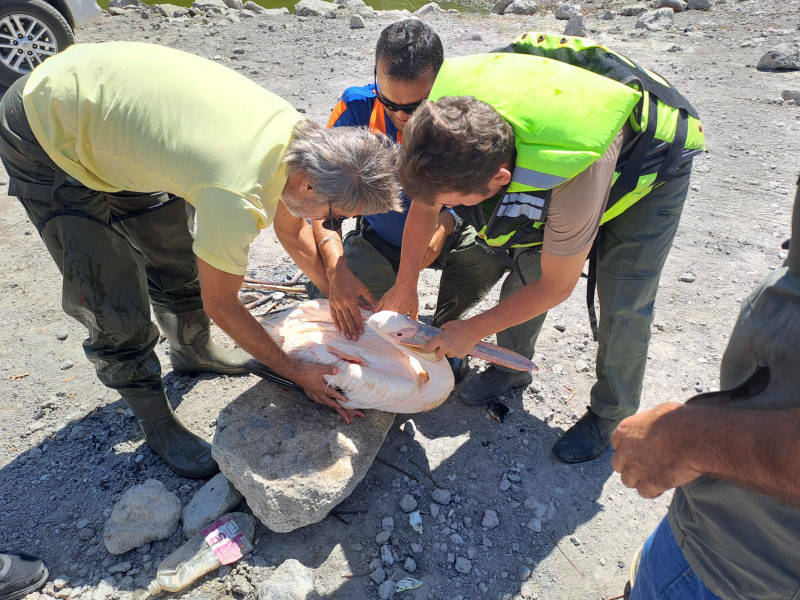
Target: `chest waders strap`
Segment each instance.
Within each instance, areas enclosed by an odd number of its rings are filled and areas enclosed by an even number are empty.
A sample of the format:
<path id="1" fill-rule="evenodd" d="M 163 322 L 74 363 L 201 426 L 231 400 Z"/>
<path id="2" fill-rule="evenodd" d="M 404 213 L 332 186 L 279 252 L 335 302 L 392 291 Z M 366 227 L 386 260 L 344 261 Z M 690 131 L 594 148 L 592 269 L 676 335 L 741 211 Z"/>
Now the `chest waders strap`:
<path id="1" fill-rule="evenodd" d="M 636 189 L 641 173 L 643 164 L 650 146 L 654 139 L 657 128 L 657 101 L 654 95 L 650 94 L 647 124 L 645 130 L 639 134 L 631 152 L 631 157 L 624 166 L 610 192 L 606 211 L 615 205 L 618 201 L 629 193 Z"/>
<path id="2" fill-rule="evenodd" d="M 598 326 L 595 308 L 595 296 L 597 280 L 598 237 L 599 233 L 595 238 L 591 249 L 588 255 L 589 264 L 587 275 L 581 274 L 587 278 L 586 300 L 590 326 L 594 342 L 598 340 Z"/>
<path id="3" fill-rule="evenodd" d="M 675 177 L 678 171 L 678 165 L 682 159 L 688 132 L 688 114 L 681 108 L 676 125 L 676 131 L 666 156 L 659 168 L 656 178 L 655 183 L 659 183 Z"/>

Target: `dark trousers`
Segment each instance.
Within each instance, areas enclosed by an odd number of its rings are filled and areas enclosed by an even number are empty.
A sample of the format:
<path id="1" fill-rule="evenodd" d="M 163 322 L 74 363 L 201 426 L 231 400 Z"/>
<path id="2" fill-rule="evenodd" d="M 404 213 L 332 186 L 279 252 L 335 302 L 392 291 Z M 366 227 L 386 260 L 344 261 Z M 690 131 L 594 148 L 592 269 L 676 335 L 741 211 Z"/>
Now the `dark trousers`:
<path id="1" fill-rule="evenodd" d="M 90 189 L 67 177 L 42 149 L 32 132 L 24 111 L 22 93 L 27 76 L 12 85 L 0 102 L 0 157 L 10 177 L 9 195 L 17 196 L 40 235 L 62 275 L 62 306 L 65 312 L 87 327 L 88 336 L 84 343 L 85 354 L 94 365 L 101 383 L 126 395 L 144 394 L 161 386 L 161 367 L 154 350 L 159 334 L 150 317 L 150 305 L 156 311 L 180 313 L 202 308 L 197 270 L 189 227 L 194 211 L 184 200 L 164 193 L 102 192 Z"/>

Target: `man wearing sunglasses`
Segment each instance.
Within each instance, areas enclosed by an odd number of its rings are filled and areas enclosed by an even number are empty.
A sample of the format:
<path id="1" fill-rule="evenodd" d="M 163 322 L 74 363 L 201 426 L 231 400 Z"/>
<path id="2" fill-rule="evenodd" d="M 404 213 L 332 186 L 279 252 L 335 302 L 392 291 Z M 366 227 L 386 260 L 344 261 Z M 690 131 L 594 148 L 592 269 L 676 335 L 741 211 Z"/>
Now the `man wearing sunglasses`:
<path id="1" fill-rule="evenodd" d="M 413 113 L 427 97 L 444 58 L 441 40 L 431 28 L 418 19 L 409 19 L 394 23 L 383 30 L 377 42 L 374 81 L 369 85 L 347 89 L 332 112 L 328 127 L 356 126 L 369 127 L 373 133 L 385 135 L 397 143 L 402 143 L 403 129 Z M 312 224 L 328 279 L 332 319 L 348 338 L 357 339 L 364 327 L 359 307 L 369 308 L 394 284 L 399 263 L 403 231 L 410 201 L 404 196 L 404 211 L 359 217 L 356 229 L 342 239 L 341 220 L 330 219 Z M 443 210 L 439 215 L 435 234 L 428 245 L 420 268 L 436 265 L 443 270 L 434 321 L 437 326 L 459 317 L 482 298 L 502 272 L 502 267 L 485 260 L 490 251 L 476 243 L 474 227 L 463 225 L 453 211 Z M 457 379 L 463 375 L 464 360 L 451 359 Z M 309 296 L 318 298 L 322 293 L 309 284 Z"/>

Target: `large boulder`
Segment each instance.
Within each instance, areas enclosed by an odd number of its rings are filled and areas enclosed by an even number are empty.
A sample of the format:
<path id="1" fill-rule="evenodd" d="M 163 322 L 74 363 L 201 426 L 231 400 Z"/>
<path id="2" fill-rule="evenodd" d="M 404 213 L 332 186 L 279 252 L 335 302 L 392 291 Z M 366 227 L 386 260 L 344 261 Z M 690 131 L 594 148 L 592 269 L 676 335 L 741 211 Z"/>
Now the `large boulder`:
<path id="1" fill-rule="evenodd" d="M 638 16 L 643 14 L 647 12 L 648 10 L 647 6 L 642 4 L 634 4 L 623 7 L 619 11 L 620 16 Z"/>
<path id="2" fill-rule="evenodd" d="M 257 584 L 257 600 L 310 600 L 314 595 L 313 570 L 294 559 L 289 559 L 279 566 L 268 580 Z"/>
<path id="3" fill-rule="evenodd" d="M 336 11 L 338 9 L 338 5 L 332 2 L 327 2 L 323 0 L 299 0 L 301 1 L 295 4 L 295 13 L 297 16 L 316 17 L 321 17 L 332 11 Z"/>
<path id="4" fill-rule="evenodd" d="M 145 544 L 171 536 L 177 528 L 181 513 L 181 504 L 179 499 L 165 488 L 161 481 L 150 479 L 143 484 L 134 486 L 126 491 L 114 506 L 110 517 L 105 525 L 103 536 L 106 548 L 110 554 L 122 554 Z"/>
<path id="5" fill-rule="evenodd" d="M 108 8 L 144 8 L 147 6 L 140 0 L 110 0 L 108 3 Z"/>
<path id="6" fill-rule="evenodd" d="M 683 0 L 656 0 L 654 8 L 656 9 L 665 8 L 671 8 L 675 12 L 684 12 L 687 8 L 687 3 Z"/>
<path id="7" fill-rule="evenodd" d="M 582 37 L 586 36 L 586 31 L 583 17 L 580 15 L 574 15 L 568 22 L 563 33 L 568 36 L 575 36 Z"/>
<path id="8" fill-rule="evenodd" d="M 195 0 L 192 5 L 192 9 L 198 11 L 202 11 L 206 13 L 212 12 L 219 13 L 225 12 L 228 8 L 226 4 L 221 0 Z"/>
<path id="9" fill-rule="evenodd" d="M 800 46 L 797 42 L 780 44 L 771 49 L 761 57 L 757 66 L 757 70 L 800 70 Z"/>
<path id="10" fill-rule="evenodd" d="M 708 10 L 711 8 L 712 4 L 710 0 L 688 0 L 688 10 Z"/>
<path id="11" fill-rule="evenodd" d="M 497 0 L 492 7 L 491 12 L 492 14 L 496 14 L 500 15 L 504 14 L 505 9 L 514 1 L 512 0 Z"/>
<path id="12" fill-rule="evenodd" d="M 173 18 L 179 18 L 188 15 L 189 11 L 188 8 L 170 4 L 156 4 L 151 7 L 164 17 Z"/>
<path id="13" fill-rule="evenodd" d="M 528 15 L 532 15 L 536 13 L 538 9 L 537 3 L 532 0 L 515 0 L 505 9 L 504 14 Z"/>
<path id="14" fill-rule="evenodd" d="M 229 8 L 238 10 L 242 10 L 243 9 L 243 5 L 242 0 L 223 0 L 224 4 Z"/>
<path id="15" fill-rule="evenodd" d="M 580 7 L 581 6 L 567 3 L 559 5 L 555 13 L 555 18 L 558 20 L 568 20 L 577 14 L 580 14 Z"/>
<path id="16" fill-rule="evenodd" d="M 199 489 L 182 511 L 183 531 L 185 538 L 190 538 L 216 519 L 226 513 L 233 510 L 242 500 L 242 496 L 220 472 Z"/>
<path id="17" fill-rule="evenodd" d="M 416 16 L 431 14 L 443 14 L 447 12 L 447 11 L 443 9 L 435 2 L 430 2 L 412 13 Z"/>
<path id="18" fill-rule="evenodd" d="M 671 29 L 674 23 L 674 11 L 670 8 L 661 8 L 641 15 L 637 21 L 635 27 L 637 29 L 645 29 L 649 31 L 662 31 Z"/>
<path id="19" fill-rule="evenodd" d="M 270 530 L 283 533 L 320 521 L 351 493 L 367 472 L 379 450 L 394 420 L 394 414 L 375 411 L 364 411 L 365 419 L 356 418 L 349 427 L 334 411 L 310 401 L 300 393 L 264 381 L 233 401 L 219 415 L 211 452 L 227 479 L 242 493 L 253 512 Z"/>

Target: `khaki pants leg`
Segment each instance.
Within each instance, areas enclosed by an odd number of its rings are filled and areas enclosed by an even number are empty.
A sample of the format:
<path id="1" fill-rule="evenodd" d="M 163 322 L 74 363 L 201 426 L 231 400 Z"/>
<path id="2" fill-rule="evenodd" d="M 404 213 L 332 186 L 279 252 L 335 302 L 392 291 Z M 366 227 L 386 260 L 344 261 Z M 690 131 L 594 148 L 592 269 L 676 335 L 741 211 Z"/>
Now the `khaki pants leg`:
<path id="1" fill-rule="evenodd" d="M 591 410 L 603 418 L 618 420 L 634 414 L 639 406 L 654 313 L 654 303 L 661 273 L 678 227 L 690 180 L 691 165 L 690 161 L 680 169 L 681 175 L 663 184 L 616 218 L 602 226 L 598 235 L 597 291 L 600 311 L 598 322 L 598 351 L 596 368 L 597 380 L 591 391 Z"/>
<path id="2" fill-rule="evenodd" d="M 501 278 L 506 270 L 506 264 L 495 251 L 478 241 L 477 234 L 473 226 L 466 226 L 463 230 L 450 236 L 439 259 L 443 268 L 433 325 L 440 326 L 449 321 L 461 318 L 468 310 L 478 304 Z"/>

